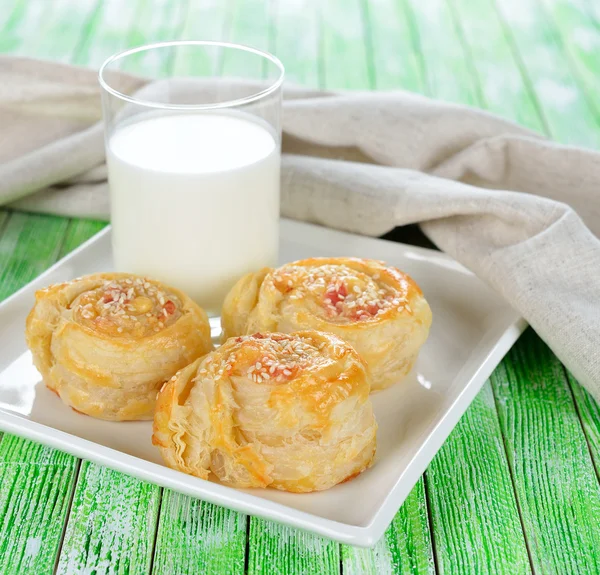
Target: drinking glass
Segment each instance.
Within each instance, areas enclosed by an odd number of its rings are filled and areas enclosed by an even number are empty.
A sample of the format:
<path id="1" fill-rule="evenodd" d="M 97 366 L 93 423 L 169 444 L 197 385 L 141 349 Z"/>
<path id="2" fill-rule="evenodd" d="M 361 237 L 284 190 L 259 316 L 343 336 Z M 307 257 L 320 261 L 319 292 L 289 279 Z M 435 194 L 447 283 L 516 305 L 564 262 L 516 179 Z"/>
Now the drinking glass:
<path id="1" fill-rule="evenodd" d="M 281 130 L 281 88 L 284 76 L 283 64 L 273 55 L 250 47 L 222 42 L 182 41 L 157 43 L 124 51 L 109 58 L 99 70 L 105 130 L 105 141 L 111 208 L 113 254 L 116 269 L 155 278 L 185 291 L 212 315 L 217 314 L 227 292 L 239 277 L 248 272 L 276 264 L 278 252 Z"/>

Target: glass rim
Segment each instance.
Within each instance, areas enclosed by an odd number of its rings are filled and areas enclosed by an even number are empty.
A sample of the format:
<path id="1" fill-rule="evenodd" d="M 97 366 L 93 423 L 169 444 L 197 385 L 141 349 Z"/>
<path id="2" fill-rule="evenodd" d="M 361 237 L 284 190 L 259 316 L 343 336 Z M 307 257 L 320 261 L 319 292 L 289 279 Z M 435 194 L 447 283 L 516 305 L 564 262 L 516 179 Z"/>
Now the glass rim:
<path id="1" fill-rule="evenodd" d="M 106 59 L 99 69 L 98 78 L 101 87 L 108 93 L 120 99 L 131 103 L 159 109 L 173 109 L 204 110 L 236 107 L 257 101 L 274 92 L 283 84 L 285 69 L 279 58 L 265 51 L 243 44 L 215 41 L 180 40 L 176 41 L 158 42 L 139 46 L 118 52 Z M 216 103 L 202 104 L 176 104 L 164 103 L 137 98 L 123 93 L 112 87 L 104 78 L 104 74 L 109 66 L 116 61 L 131 55 L 157 48 L 177 47 L 175 46 L 212 46 L 236 49 L 259 56 L 275 64 L 279 72 L 275 80 L 265 89 L 241 98 Z"/>

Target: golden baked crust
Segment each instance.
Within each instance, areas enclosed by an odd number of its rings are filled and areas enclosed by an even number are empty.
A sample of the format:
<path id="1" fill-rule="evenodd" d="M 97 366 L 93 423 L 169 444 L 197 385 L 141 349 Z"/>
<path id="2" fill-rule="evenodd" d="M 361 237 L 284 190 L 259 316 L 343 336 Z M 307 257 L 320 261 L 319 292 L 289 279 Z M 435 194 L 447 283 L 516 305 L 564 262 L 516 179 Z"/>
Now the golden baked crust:
<path id="1" fill-rule="evenodd" d="M 311 329 L 334 333 L 352 345 L 369 365 L 373 390 L 383 389 L 401 380 L 410 370 L 422 346 L 427 339 L 431 322 L 431 310 L 418 285 L 406 274 L 380 261 L 354 258 L 311 258 L 287 264 L 277 269 L 266 268 L 242 277 L 226 297 L 222 313 L 222 322 L 225 338 L 262 331 L 277 331 L 287 333 L 303 329 Z"/>
<path id="2" fill-rule="evenodd" d="M 163 382 L 169 379 L 180 368 L 213 349 L 210 337 L 210 327 L 205 312 L 182 292 L 149 279 L 121 273 L 98 273 L 51 286 L 36 293 L 36 302 L 27 319 L 26 338 L 35 363 L 49 389 L 57 393 L 66 404 L 87 415 L 106 420 L 129 420 L 152 419 L 157 392 Z"/>
<path id="3" fill-rule="evenodd" d="M 369 396 L 369 374 L 360 356 L 348 345 L 334 335 L 312 331 L 289 334 L 269 333 L 233 338 L 218 349 L 183 369 L 163 387 L 158 396 L 154 424 L 153 443 L 158 446 L 169 467 L 206 479 L 212 471 L 223 483 L 237 487 L 270 487 L 293 492 L 307 492 L 327 489 L 360 473 L 371 464 L 376 448 L 376 425 Z"/>

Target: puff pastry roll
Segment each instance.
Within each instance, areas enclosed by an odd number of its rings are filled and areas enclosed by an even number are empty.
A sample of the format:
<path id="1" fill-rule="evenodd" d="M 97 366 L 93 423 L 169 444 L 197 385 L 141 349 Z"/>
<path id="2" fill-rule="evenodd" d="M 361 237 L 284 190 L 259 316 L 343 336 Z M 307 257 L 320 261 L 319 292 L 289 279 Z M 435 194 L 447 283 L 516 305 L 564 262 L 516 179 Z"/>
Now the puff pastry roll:
<path id="1" fill-rule="evenodd" d="M 153 443 L 159 446 L 165 461 L 171 467 L 207 480 L 211 471 L 223 483 L 237 487 L 269 487 L 292 492 L 307 492 L 327 489 L 360 473 L 372 463 L 376 446 L 376 425 L 369 396 L 369 374 L 360 356 L 348 345 L 334 335 L 312 331 L 290 334 L 269 333 L 233 338 L 215 351 L 185 368 L 163 387 L 158 397 L 154 425 Z"/>
<path id="2" fill-rule="evenodd" d="M 224 338 L 261 331 L 277 331 L 287 333 L 303 329 L 311 329 L 334 333 L 352 345 L 366 361 L 371 371 L 373 390 L 383 389 L 401 380 L 410 370 L 428 335 L 432 317 L 430 308 L 419 287 L 407 274 L 380 261 L 354 258 L 312 258 L 284 265 L 276 270 L 268 268 L 242 277 L 226 297 L 222 313 Z"/>
<path id="3" fill-rule="evenodd" d="M 85 414 L 105 420 L 129 420 L 152 419 L 157 393 L 161 385 L 178 370 L 212 349 L 208 319 L 204 311 L 182 292 L 149 279 L 118 273 L 99 273 L 49 287 L 36 293 L 36 302 L 26 322 L 26 338 L 33 355 L 34 362 L 49 389 L 57 393 L 66 404 Z"/>

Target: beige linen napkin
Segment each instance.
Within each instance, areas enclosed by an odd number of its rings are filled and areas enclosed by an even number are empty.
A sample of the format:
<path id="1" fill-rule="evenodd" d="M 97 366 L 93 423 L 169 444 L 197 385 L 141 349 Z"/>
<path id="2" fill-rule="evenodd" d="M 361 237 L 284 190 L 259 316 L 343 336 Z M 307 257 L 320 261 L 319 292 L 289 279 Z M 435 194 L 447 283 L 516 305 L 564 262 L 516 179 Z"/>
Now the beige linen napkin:
<path id="1" fill-rule="evenodd" d="M 580 381 L 600 401 L 600 165 L 599 152 L 558 145 L 509 122 L 479 110 L 436 101 L 404 92 L 328 94 L 289 88 L 284 105 L 284 155 L 282 163 L 282 215 L 368 235 L 380 235 L 399 225 L 420 222 L 425 233 L 442 249 L 482 278 L 520 312 Z M 48 62 L 6 57 L 0 59 L 0 203 L 23 209 L 84 217 L 109 218 L 99 96 L 95 72 Z M 123 90 L 132 91 L 144 85 L 141 79 L 123 76 L 118 79 Z"/>

